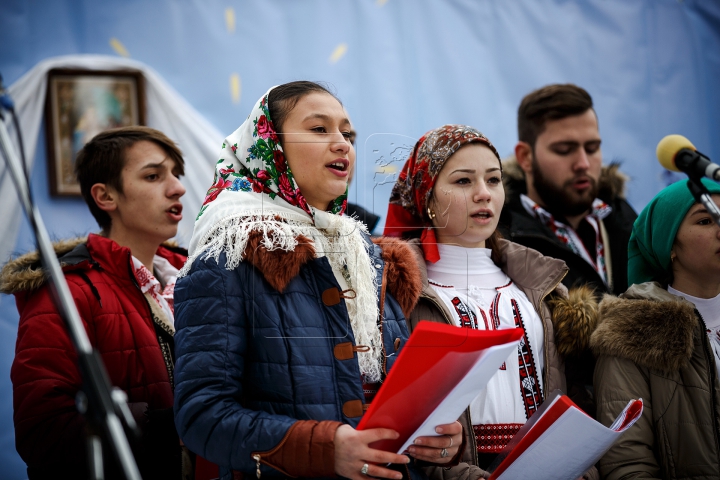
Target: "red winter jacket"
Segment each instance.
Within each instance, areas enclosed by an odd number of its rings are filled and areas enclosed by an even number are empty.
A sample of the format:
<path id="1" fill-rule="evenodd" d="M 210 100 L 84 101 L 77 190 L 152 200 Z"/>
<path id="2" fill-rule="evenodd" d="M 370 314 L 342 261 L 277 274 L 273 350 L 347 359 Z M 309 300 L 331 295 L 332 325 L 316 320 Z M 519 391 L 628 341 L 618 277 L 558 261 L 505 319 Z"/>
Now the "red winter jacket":
<path id="1" fill-rule="evenodd" d="M 15 358 L 11 370 L 14 400 L 14 419 L 17 451 L 27 464 L 30 478 L 44 476 L 45 472 L 81 472 L 85 467 L 84 420 L 76 410 L 75 397 L 81 385 L 76 356 L 65 327 L 52 301 L 44 273 L 40 268 L 37 253 L 31 253 L 10 262 L 3 268 L 0 289 L 7 293 L 15 293 L 20 318 Z M 163 411 L 163 420 L 155 419 L 156 426 L 172 418 L 173 395 L 171 381 L 172 363 L 172 334 L 157 326 L 158 307 L 154 309 L 138 287 L 133 273 L 130 250 L 106 238 L 91 234 L 86 241 L 63 242 L 55 246 L 72 295 L 91 342 L 101 355 L 112 384 L 126 391 L 133 412 L 142 411 L 147 403 L 148 416 L 138 415 L 141 420 L 153 422 L 152 412 Z M 149 471 L 143 462 L 162 463 L 162 455 L 142 448 L 143 452 L 136 456 L 144 478 Z M 157 253 L 179 269 L 187 257 L 161 246 Z M 174 437 L 166 432 L 155 436 L 152 443 L 170 443 L 171 451 L 180 450 L 173 430 Z M 158 334 L 170 345 L 163 355 Z"/>

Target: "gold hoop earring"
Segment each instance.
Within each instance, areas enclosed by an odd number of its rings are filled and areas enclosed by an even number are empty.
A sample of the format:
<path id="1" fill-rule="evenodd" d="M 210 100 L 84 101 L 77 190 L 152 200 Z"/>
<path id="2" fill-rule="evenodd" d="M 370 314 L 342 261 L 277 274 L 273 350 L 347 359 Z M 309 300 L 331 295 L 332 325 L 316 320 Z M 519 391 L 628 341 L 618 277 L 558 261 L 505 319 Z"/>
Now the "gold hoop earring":
<path id="1" fill-rule="evenodd" d="M 435 212 L 429 207 L 427 209 L 428 218 L 429 216 L 430 220 L 434 220 L 436 216 Z"/>

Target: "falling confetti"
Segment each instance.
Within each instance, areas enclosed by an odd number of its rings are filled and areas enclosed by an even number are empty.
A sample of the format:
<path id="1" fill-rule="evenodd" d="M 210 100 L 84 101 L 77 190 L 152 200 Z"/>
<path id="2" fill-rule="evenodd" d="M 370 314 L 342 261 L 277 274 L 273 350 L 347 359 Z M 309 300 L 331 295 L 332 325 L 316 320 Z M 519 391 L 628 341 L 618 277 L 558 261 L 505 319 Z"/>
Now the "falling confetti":
<path id="1" fill-rule="evenodd" d="M 375 170 L 377 173 L 390 174 L 396 173 L 398 170 L 396 166 L 394 165 L 378 165 Z"/>
<path id="2" fill-rule="evenodd" d="M 335 63 L 338 61 L 346 54 L 348 47 L 346 43 L 340 43 L 334 50 L 329 59 L 330 63 Z"/>
<path id="3" fill-rule="evenodd" d="M 129 53 L 125 47 L 117 38 L 114 37 L 109 40 L 110 45 L 117 54 L 123 57 L 130 57 Z"/>
<path id="4" fill-rule="evenodd" d="M 232 101 L 236 104 L 239 103 L 241 96 L 241 81 L 239 76 L 237 73 L 233 73 L 230 77 L 230 89 Z"/>
<path id="5" fill-rule="evenodd" d="M 232 7 L 228 7 L 225 11 L 225 19 L 227 31 L 232 34 L 235 30 L 235 13 L 233 8 Z"/>

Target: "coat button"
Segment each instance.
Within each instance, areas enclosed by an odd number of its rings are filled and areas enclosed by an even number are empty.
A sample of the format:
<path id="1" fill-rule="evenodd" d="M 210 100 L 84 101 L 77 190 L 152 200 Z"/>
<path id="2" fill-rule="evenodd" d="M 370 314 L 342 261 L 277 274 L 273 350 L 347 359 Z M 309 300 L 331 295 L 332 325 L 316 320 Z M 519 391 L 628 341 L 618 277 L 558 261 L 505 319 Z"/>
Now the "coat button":
<path id="1" fill-rule="evenodd" d="M 322 292 L 322 299 L 323 303 L 327 306 L 333 306 L 339 304 L 341 298 L 340 291 L 336 288 L 330 288 Z"/>
<path id="2" fill-rule="evenodd" d="M 382 268 L 382 265 L 378 263 L 376 265 L 375 263 L 375 268 L 378 269 Z"/>

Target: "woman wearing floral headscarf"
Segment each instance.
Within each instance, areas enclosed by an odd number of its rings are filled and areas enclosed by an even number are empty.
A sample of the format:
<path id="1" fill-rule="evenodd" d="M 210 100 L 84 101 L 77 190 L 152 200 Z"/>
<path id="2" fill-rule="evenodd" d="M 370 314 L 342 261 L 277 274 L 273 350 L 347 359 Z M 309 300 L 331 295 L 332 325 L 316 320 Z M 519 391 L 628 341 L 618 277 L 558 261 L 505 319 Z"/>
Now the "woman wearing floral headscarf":
<path id="1" fill-rule="evenodd" d="M 431 467 L 428 473 L 437 478 L 482 478 L 489 476 L 485 470 L 524 423 L 539 407 L 548 393 L 558 389 L 565 391 L 565 379 L 558 349 L 568 353 L 581 343 L 572 329 L 588 328 L 592 322 L 594 305 L 590 291 L 576 292 L 570 299 L 561 281 L 568 270 L 563 261 L 543 256 L 535 251 L 501 238 L 496 229 L 505 198 L 502 180 L 502 165 L 497 151 L 487 138 L 474 128 L 462 125 L 446 125 L 429 132 L 419 140 L 407 161 L 392 192 L 384 234 L 411 238 L 422 261 L 423 290 L 419 302 L 409 318 L 411 330 L 423 319 L 466 328 L 489 330 L 520 327 L 526 332 L 519 347 L 500 368 L 483 391 L 471 404 L 461 420 L 468 435 L 462 463 L 450 469 Z M 562 329 L 557 349 L 553 327 L 553 322 Z"/>
<path id="2" fill-rule="evenodd" d="M 628 283 L 632 286 L 619 297 L 606 296 L 600 304 L 600 322 L 590 343 L 598 358 L 594 378 L 599 420 L 607 425 L 622 409 L 621 402 L 640 397 L 646 402 L 642 417 L 598 463 L 603 478 L 720 479 L 720 383 L 717 378 L 720 367 L 720 228 L 702 204 L 696 203 L 685 180 L 668 186 L 655 196 L 639 215 L 633 226 L 628 251 Z M 720 185 L 709 180 L 702 180 L 715 203 L 720 206 Z"/>
<path id="3" fill-rule="evenodd" d="M 175 289 L 176 328 L 175 413 L 179 435 L 190 449 L 221 466 L 222 478 L 232 478 L 231 469 L 246 475 L 312 477 L 332 476 L 401 478 L 400 471 L 420 475 L 405 456 L 373 449 L 370 443 L 385 438 L 396 438 L 397 433 L 387 429 L 354 430 L 365 409 L 408 337 L 405 316 L 417 299 L 420 288 L 412 253 L 406 245 L 392 240 L 381 248 L 371 242 L 362 224 L 342 214 L 346 205 L 347 178 L 355 157 L 350 141 L 351 125 L 340 102 L 323 87 L 312 82 L 294 82 L 270 89 L 257 103 L 247 120 L 226 139 L 211 188 L 196 221 L 188 260 Z M 422 437 L 412 453 L 415 459 L 445 464 L 455 457 L 462 439 L 460 424 L 438 426 L 441 437 Z M 380 465 L 397 464 L 398 472 Z"/>

